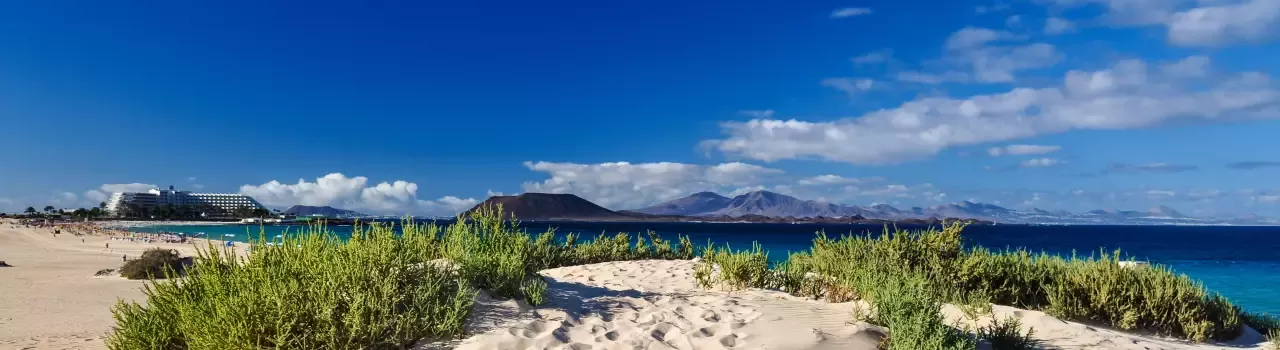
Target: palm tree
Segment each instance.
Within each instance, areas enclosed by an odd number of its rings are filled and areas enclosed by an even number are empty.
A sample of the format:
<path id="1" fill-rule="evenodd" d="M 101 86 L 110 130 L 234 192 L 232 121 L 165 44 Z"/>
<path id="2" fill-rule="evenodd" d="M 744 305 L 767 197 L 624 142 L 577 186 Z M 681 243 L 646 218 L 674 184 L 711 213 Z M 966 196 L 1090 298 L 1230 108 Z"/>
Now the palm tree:
<path id="1" fill-rule="evenodd" d="M 52 213 L 55 209 L 55 207 L 50 205 L 46 205 L 48 206 L 44 207 L 43 211 L 47 213 Z"/>
<path id="2" fill-rule="evenodd" d="M 100 202 L 98 206 L 98 208 L 105 209 L 106 205 L 107 206 L 106 202 Z"/>
<path id="3" fill-rule="evenodd" d="M 37 210 L 33 207 L 27 207 L 24 212 L 28 215 L 33 215 L 37 213 Z"/>

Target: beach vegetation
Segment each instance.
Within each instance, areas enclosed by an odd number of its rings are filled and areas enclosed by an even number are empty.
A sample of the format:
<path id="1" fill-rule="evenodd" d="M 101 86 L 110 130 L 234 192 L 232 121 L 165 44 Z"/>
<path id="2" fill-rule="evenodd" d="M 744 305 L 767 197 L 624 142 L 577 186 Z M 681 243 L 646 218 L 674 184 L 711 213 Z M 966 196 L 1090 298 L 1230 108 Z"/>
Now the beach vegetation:
<path id="1" fill-rule="evenodd" d="M 1035 328 L 1027 328 L 1026 334 L 1022 332 L 1022 325 L 1018 318 L 1010 316 L 1002 319 L 998 318 L 993 318 L 992 322 L 987 326 L 978 328 L 977 333 L 978 338 L 987 342 L 993 350 L 1027 350 L 1036 349 L 1042 342 L 1034 338 Z"/>
<path id="2" fill-rule="evenodd" d="M 544 304 L 547 300 L 547 292 L 548 286 L 545 280 L 539 276 L 535 276 L 525 281 L 521 288 L 521 291 L 524 296 L 527 303 L 532 306 L 538 306 Z"/>
<path id="3" fill-rule="evenodd" d="M 1260 333 L 1266 335 L 1275 332 L 1280 332 L 1280 316 L 1272 315 L 1264 313 L 1245 313 L 1241 315 L 1244 323 Z"/>
<path id="4" fill-rule="evenodd" d="M 160 248 L 152 248 L 147 250 L 137 259 L 126 261 L 119 270 L 121 276 L 130 279 L 135 279 L 168 278 L 179 276 L 184 271 L 184 260 L 176 250 Z"/>
<path id="5" fill-rule="evenodd" d="M 819 232 L 809 251 L 795 253 L 766 271 L 755 265 L 752 272 L 726 273 L 726 266 L 740 266 L 749 252 L 731 252 L 719 249 L 704 255 L 708 267 L 699 267 L 709 273 L 718 266 L 721 278 L 735 286 L 779 289 L 794 295 L 826 299 L 835 302 L 863 299 L 874 305 L 872 319 L 884 322 L 924 322 L 925 317 L 874 316 L 907 301 L 882 302 L 876 298 L 897 297 L 894 290 L 906 283 L 919 291 L 908 297 L 926 299 L 910 301 L 915 303 L 944 302 L 971 309 L 977 315 L 983 305 L 998 304 L 1042 311 L 1063 319 L 1112 327 L 1120 330 L 1149 332 L 1197 341 L 1228 340 L 1238 336 L 1246 316 L 1223 296 L 1208 290 L 1198 282 L 1162 266 L 1123 266 L 1121 252 L 1102 251 L 1088 256 L 1062 256 L 1018 250 L 995 251 L 980 247 L 966 248 L 962 240 L 963 224 L 950 224 L 939 228 L 911 231 L 887 228 L 880 234 L 847 235 L 835 239 Z M 931 330 L 930 326 L 914 324 L 890 336 L 899 340 L 909 336 L 901 333 Z M 932 333 L 929 339 L 951 339 Z M 761 279 L 742 276 L 766 276 Z M 893 329 L 893 324 L 880 324 Z"/>
<path id="6" fill-rule="evenodd" d="M 700 252 L 683 236 L 675 246 L 651 233 L 633 240 L 629 234 L 603 235 L 585 243 L 572 233 L 559 240 L 552 231 L 532 236 L 512 221 L 502 220 L 500 206 L 462 215 L 448 227 L 404 221 L 397 228 L 390 224 L 355 225 L 351 237 L 345 240 L 318 224 L 303 232 L 270 239 L 261 234 L 248 257 L 238 257 L 210 244 L 197 255 L 186 277 L 151 281 L 145 288 L 145 303 L 121 301 L 111 310 L 117 323 L 106 344 L 113 349 L 239 349 L 262 348 L 307 349 L 404 349 L 419 341 L 460 336 L 477 292 L 503 298 L 522 298 L 533 306 L 547 302 L 550 286 L 536 273 L 542 269 L 611 261 L 643 259 L 690 259 Z"/>

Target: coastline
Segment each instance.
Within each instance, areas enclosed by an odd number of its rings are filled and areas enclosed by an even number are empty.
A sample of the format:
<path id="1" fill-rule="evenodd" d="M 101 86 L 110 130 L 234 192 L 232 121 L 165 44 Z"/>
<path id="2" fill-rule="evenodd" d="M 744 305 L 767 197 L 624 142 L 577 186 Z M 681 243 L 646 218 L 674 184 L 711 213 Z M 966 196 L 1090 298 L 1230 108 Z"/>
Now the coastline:
<path id="1" fill-rule="evenodd" d="M 0 314 L 0 348 L 52 348 L 97 349 L 105 348 L 104 340 L 114 324 L 110 308 L 118 301 L 143 301 L 145 280 L 128 280 L 117 275 L 94 277 L 102 269 L 117 269 L 123 264 L 122 257 L 136 258 L 149 248 L 175 249 L 183 256 L 194 256 L 198 250 L 206 247 L 206 239 L 193 239 L 186 243 L 169 243 L 120 240 L 120 236 L 63 233 L 55 236 L 51 228 L 24 227 L 11 220 L 0 220 L 0 259 L 12 267 L 0 267 Z M 238 256 L 246 256 L 247 245 L 240 243 L 233 249 Z"/>
<path id="2" fill-rule="evenodd" d="M 238 222 L 218 221 L 166 221 L 144 220 L 121 220 L 119 221 L 99 221 L 101 226 L 107 228 L 130 228 L 156 226 L 192 226 L 215 225 L 238 225 Z"/>
<path id="3" fill-rule="evenodd" d="M 550 286 L 550 303 L 536 308 L 515 300 L 495 300 L 480 296 L 467 327 L 471 337 L 440 343 L 419 344 L 418 349 L 554 348 L 578 344 L 607 349 L 628 343 L 694 349 L 750 348 L 791 349 L 874 349 L 885 329 L 849 320 L 853 309 L 865 307 L 859 302 L 832 303 L 791 296 L 777 291 L 750 289 L 731 292 L 697 288 L 693 275 L 695 260 L 636 260 L 563 267 L 540 271 Z M 101 349 L 114 323 L 110 310 L 117 300 L 143 301 L 145 281 L 93 276 L 98 269 L 119 267 L 121 255 L 135 256 L 150 247 L 175 248 L 188 257 L 207 241 L 198 239 L 185 244 L 120 241 L 104 235 L 53 235 L 50 228 L 23 228 L 8 221 L 0 222 L 0 258 L 15 266 L 0 271 L 0 348 L 60 348 Z M 1256 332 L 1248 331 L 1234 342 L 1210 344 L 1193 343 L 1156 336 L 1129 333 L 1058 319 L 1040 312 L 995 305 L 995 317 L 1016 317 L 1027 327 L 1035 327 L 1037 336 L 1052 348 L 1205 350 L 1212 349 L 1266 349 Z M 990 322 L 989 318 L 962 320 L 962 311 L 948 305 L 943 311 L 946 317 L 972 326 Z M 246 244 L 236 244 L 236 253 L 244 257 Z"/>

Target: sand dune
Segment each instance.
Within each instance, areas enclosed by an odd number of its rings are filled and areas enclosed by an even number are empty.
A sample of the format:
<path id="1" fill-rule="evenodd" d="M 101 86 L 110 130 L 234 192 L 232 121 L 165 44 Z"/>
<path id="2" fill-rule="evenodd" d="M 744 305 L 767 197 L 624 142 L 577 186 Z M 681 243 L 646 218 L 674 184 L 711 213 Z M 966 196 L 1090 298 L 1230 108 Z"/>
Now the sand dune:
<path id="1" fill-rule="evenodd" d="M 452 341 L 420 344 L 419 349 L 872 349 L 885 333 L 881 328 L 863 323 L 850 323 L 852 312 L 860 303 L 829 303 L 794 297 L 780 292 L 755 289 L 735 292 L 711 291 L 697 288 L 692 274 L 696 262 L 647 260 L 583 265 L 541 271 L 549 285 L 549 302 L 535 309 L 518 301 L 480 297 L 466 328 L 471 337 Z M 109 241 L 104 237 L 53 236 L 45 229 L 14 229 L 7 223 L 0 226 L 0 258 L 15 267 L 0 268 L 0 349 L 100 349 L 113 323 L 109 309 L 118 300 L 140 300 L 142 281 L 92 277 L 97 270 L 119 267 L 121 254 L 136 256 L 149 247 L 177 248 L 185 255 L 195 254 L 193 245 Z M 1036 330 L 1036 337 L 1045 341 L 1048 349 L 1264 349 L 1261 336 L 1251 330 L 1231 344 L 1196 344 L 1150 336 L 1129 334 L 1054 318 L 1041 312 L 994 306 L 996 317 L 1014 316 Z M 957 308 L 943 308 L 948 318 L 975 325 L 989 322 L 990 317 L 968 322 Z"/>
<path id="2" fill-rule="evenodd" d="M 470 322 L 474 336 L 453 344 L 431 344 L 422 348 L 497 349 L 874 349 L 884 335 L 882 328 L 864 323 L 851 323 L 853 307 L 864 307 L 862 303 L 830 303 L 794 297 L 780 292 L 754 289 L 736 292 L 710 291 L 697 288 L 693 276 L 694 261 L 640 261 L 603 263 L 546 270 L 540 273 L 549 281 L 551 298 L 545 307 L 533 308 L 514 301 L 498 302 L 483 298 Z M 996 317 L 1016 316 L 1028 327 L 1036 328 L 1036 338 L 1043 340 L 1049 349 L 1263 349 L 1261 336 L 1250 330 L 1238 340 L 1229 344 L 1197 344 L 1151 336 L 1135 335 L 1058 319 L 1043 313 L 996 305 L 992 309 Z M 966 320 L 959 308 L 944 306 L 944 314 L 950 319 L 973 326 L 986 324 L 992 317 Z"/>

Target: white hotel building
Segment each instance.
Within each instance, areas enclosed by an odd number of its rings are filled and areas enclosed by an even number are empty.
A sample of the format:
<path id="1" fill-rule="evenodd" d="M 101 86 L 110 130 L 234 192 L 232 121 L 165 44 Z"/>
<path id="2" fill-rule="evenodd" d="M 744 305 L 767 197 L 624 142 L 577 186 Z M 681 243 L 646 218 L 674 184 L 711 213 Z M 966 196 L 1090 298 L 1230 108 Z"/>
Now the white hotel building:
<path id="1" fill-rule="evenodd" d="M 152 189 L 146 192 L 114 192 L 106 202 L 105 210 L 109 215 L 118 216 L 132 209 L 138 209 L 150 211 L 163 206 L 186 207 L 195 207 L 202 211 L 202 216 L 210 218 L 231 218 L 236 210 L 243 208 L 256 209 L 266 209 L 263 205 L 251 197 L 242 194 L 220 193 L 197 193 L 175 190 L 170 186 L 168 190 L 158 189 Z"/>

